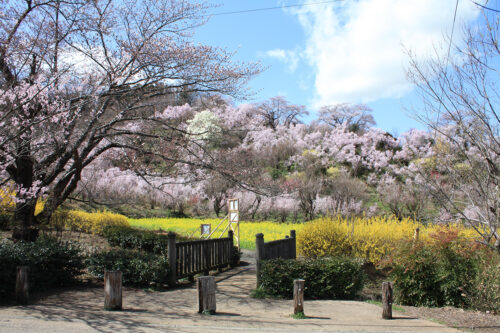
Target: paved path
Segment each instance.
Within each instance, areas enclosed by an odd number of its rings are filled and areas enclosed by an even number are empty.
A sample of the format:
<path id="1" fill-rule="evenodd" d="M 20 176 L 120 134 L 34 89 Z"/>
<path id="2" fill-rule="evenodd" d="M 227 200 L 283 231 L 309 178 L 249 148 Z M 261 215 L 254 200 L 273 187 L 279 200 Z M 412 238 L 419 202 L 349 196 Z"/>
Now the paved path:
<path id="1" fill-rule="evenodd" d="M 124 331 L 135 332 L 304 332 L 367 331 L 400 332 L 404 331 L 423 332 L 459 332 L 455 330 L 429 321 L 408 317 L 396 312 L 396 320 L 381 320 L 381 310 L 378 306 L 362 302 L 350 301 L 305 301 L 305 312 L 309 319 L 297 320 L 290 317 L 293 307 L 293 300 L 258 300 L 249 297 L 249 293 L 255 286 L 255 266 L 251 264 L 222 273 L 216 277 L 218 291 L 216 295 L 217 305 L 217 315 L 213 316 L 201 315 L 197 313 L 197 292 L 193 286 L 162 292 L 151 292 L 138 289 L 124 288 L 123 295 L 124 311 L 115 312 L 103 311 L 103 288 L 91 288 L 67 291 L 49 296 L 28 307 L 8 307 L 0 308 L 0 332 L 120 332 Z M 253 259 L 246 257 L 249 262 Z"/>

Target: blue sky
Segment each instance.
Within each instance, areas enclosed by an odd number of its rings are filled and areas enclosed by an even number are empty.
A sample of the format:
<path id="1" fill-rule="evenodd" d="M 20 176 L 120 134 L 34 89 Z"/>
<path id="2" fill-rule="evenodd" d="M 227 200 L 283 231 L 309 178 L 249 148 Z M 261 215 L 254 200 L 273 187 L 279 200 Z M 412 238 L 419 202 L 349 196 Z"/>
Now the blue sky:
<path id="1" fill-rule="evenodd" d="M 456 0 L 345 0 L 326 2 L 328 0 L 218 0 L 219 7 L 213 8 L 210 13 L 215 14 L 287 5 L 306 4 L 305 6 L 253 12 L 212 16 L 206 25 L 196 29 L 196 41 L 238 52 L 234 58 L 243 61 L 259 61 L 267 69 L 249 83 L 255 93 L 254 98 L 248 102 L 257 102 L 280 94 L 292 103 L 305 105 L 312 114 L 322 105 L 344 102 L 368 104 L 373 110 L 377 126 L 394 134 L 400 134 L 412 128 L 425 128 L 412 118 L 411 110 L 420 108 L 420 101 L 405 76 L 408 59 L 403 49 L 411 49 L 423 62 L 437 53 L 444 55 L 447 48 L 443 41 L 451 32 Z M 464 24 L 477 22 L 480 10 L 469 0 L 460 0 L 458 7 L 453 40 L 459 42 Z"/>

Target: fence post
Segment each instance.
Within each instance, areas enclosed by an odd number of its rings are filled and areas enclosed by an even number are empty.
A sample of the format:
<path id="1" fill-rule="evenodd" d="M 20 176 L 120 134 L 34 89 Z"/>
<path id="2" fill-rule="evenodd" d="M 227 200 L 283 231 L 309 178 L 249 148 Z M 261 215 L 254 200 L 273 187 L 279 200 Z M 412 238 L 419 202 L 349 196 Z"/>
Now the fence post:
<path id="1" fill-rule="evenodd" d="M 215 314 L 216 310 L 216 299 L 215 295 L 216 287 L 215 280 L 213 276 L 200 276 L 197 280 L 198 297 L 199 309 L 198 313 L 211 314 Z"/>
<path id="2" fill-rule="evenodd" d="M 294 299 L 294 314 L 303 313 L 304 313 L 304 305 L 303 307 L 304 299 L 304 292 L 305 280 L 299 279 L 295 280 L 294 281 L 294 287 L 293 291 Z"/>
<path id="3" fill-rule="evenodd" d="M 107 310 L 122 310 L 122 271 L 105 271 L 104 276 L 104 294 L 105 292 L 104 309 Z"/>
<path id="4" fill-rule="evenodd" d="M 230 260 L 230 266 L 231 268 L 237 265 L 237 264 L 233 255 L 234 241 L 234 235 L 233 230 L 229 230 L 228 232 L 228 236 L 230 240 L 230 255 L 229 253 Z"/>
<path id="5" fill-rule="evenodd" d="M 392 311 L 393 293 L 392 284 L 389 282 L 383 282 L 382 285 L 382 304 L 383 308 L 382 317 L 384 319 L 392 319 Z"/>
<path id="6" fill-rule="evenodd" d="M 293 240 L 291 244 L 291 259 L 296 259 L 296 232 L 295 230 L 291 230 L 290 233 L 290 235 Z"/>
<path id="7" fill-rule="evenodd" d="M 261 282 L 260 269 L 261 271 L 261 260 L 265 257 L 263 251 L 264 253 L 264 235 L 261 233 L 257 234 L 256 235 L 256 266 L 257 284 L 257 288 L 260 286 Z"/>
<path id="8" fill-rule="evenodd" d="M 17 266 L 16 283 L 16 300 L 17 304 L 22 305 L 28 305 L 29 299 L 29 266 Z"/>
<path id="9" fill-rule="evenodd" d="M 169 282 L 168 282 L 170 286 L 174 286 L 176 284 L 177 280 L 177 260 L 176 237 L 175 233 L 169 231 L 168 236 L 168 260 L 170 272 L 169 273 Z"/>

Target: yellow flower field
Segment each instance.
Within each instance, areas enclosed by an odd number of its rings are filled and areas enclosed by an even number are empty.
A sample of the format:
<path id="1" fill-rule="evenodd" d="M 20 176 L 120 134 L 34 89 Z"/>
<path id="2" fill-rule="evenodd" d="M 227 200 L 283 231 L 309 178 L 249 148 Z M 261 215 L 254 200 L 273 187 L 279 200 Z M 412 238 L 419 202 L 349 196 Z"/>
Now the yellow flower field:
<path id="1" fill-rule="evenodd" d="M 142 219 L 128 219 L 129 223 L 132 227 L 136 227 L 153 230 L 165 230 L 172 231 L 184 236 L 190 236 L 193 238 L 200 238 L 200 224 L 210 224 L 213 232 L 222 219 L 205 219 L 183 218 L 144 218 Z M 298 234 L 305 224 L 292 224 L 269 222 L 241 222 L 240 223 L 240 234 L 241 248 L 248 249 L 255 249 L 255 235 L 263 232 L 265 241 L 281 239 L 290 234 L 290 230 L 296 230 Z M 228 224 L 226 220 L 214 234 L 218 237 L 221 233 Z"/>

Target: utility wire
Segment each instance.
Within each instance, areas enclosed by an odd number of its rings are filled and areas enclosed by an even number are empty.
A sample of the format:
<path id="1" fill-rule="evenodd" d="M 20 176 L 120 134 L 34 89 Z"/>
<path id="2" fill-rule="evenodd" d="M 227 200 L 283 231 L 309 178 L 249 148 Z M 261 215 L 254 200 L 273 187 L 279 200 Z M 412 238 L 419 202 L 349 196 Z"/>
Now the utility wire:
<path id="1" fill-rule="evenodd" d="M 495 9 L 490 7 L 488 7 L 484 5 L 482 5 L 476 2 L 471 0 L 474 4 L 484 9 L 495 12 L 500 13 L 500 10 Z"/>
<path id="2" fill-rule="evenodd" d="M 311 3 L 307 3 L 288 5 L 279 6 L 271 7 L 260 8 L 244 10 L 227 12 L 223 12 L 212 14 L 210 15 L 212 16 L 216 16 L 227 15 L 245 13 L 257 12 L 264 11 L 280 9 L 298 7 L 302 7 L 315 5 L 331 3 L 343 1 L 345 0 L 328 0 L 326 1 L 322 1 Z"/>
<path id="3" fill-rule="evenodd" d="M 451 33 L 447 54 L 444 71 L 444 74 L 446 77 L 447 73 L 447 69 L 448 67 L 451 50 L 453 39 L 453 38 L 455 27 L 457 13 L 459 2 L 459 0 L 456 0 L 456 5 L 455 7 L 453 20 Z M 440 115 L 441 109 L 443 103 L 442 102 L 439 104 L 436 125 L 438 125 L 440 119 Z M 444 91 L 441 92 L 440 100 L 442 101 L 444 93 Z"/>

